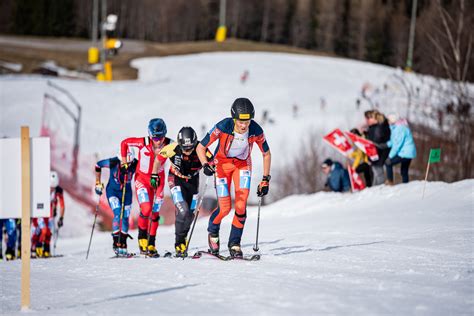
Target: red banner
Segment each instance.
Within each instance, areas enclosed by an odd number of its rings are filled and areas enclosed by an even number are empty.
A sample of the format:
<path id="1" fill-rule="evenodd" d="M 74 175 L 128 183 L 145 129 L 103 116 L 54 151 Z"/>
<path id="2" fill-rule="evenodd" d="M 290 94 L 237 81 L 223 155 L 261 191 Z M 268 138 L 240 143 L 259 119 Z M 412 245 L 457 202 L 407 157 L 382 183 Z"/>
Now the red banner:
<path id="1" fill-rule="evenodd" d="M 339 129 L 336 129 L 331 132 L 322 138 L 326 141 L 333 147 L 345 156 L 348 156 L 353 150 L 352 145 L 347 138 L 343 132 Z"/>
<path id="2" fill-rule="evenodd" d="M 352 189 L 352 192 L 357 192 L 362 190 L 366 187 L 363 181 L 359 175 L 352 167 L 349 163 L 348 166 L 348 171 Z"/>
<path id="3" fill-rule="evenodd" d="M 368 156 L 371 161 L 377 161 L 379 158 L 377 152 L 376 146 L 370 141 L 364 138 L 352 133 L 348 132 L 346 132 L 346 134 L 352 142 Z"/>

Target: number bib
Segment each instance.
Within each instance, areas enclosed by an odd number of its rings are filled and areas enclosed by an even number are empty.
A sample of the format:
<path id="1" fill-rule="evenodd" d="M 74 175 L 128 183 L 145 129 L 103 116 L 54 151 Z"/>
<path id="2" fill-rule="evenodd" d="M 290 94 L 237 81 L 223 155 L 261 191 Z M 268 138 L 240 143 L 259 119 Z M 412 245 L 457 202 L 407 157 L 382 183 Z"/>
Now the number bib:
<path id="1" fill-rule="evenodd" d="M 228 187 L 227 180 L 226 178 L 216 178 L 216 185 L 217 193 L 218 197 L 228 197 L 229 195 L 229 191 Z"/>
<path id="2" fill-rule="evenodd" d="M 250 189 L 251 175 L 251 171 L 249 170 L 240 170 L 240 188 L 243 189 Z"/>
<path id="3" fill-rule="evenodd" d="M 184 201 L 183 195 L 182 194 L 181 187 L 179 186 L 175 186 L 169 191 L 171 191 L 173 200 L 173 203 L 176 204 Z"/>

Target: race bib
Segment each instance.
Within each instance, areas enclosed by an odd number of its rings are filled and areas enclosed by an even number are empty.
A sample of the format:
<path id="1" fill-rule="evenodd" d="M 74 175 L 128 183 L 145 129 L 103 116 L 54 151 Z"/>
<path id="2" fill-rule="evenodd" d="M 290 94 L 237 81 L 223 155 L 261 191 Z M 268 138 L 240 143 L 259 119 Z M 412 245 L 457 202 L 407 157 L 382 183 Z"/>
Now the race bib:
<path id="1" fill-rule="evenodd" d="M 198 194 L 194 194 L 193 197 L 190 208 L 191 212 L 194 212 L 195 208 L 196 210 L 198 198 Z"/>
<path id="2" fill-rule="evenodd" d="M 163 199 L 159 197 L 156 197 L 154 201 L 152 212 L 155 213 L 159 212 L 162 204 L 163 204 Z"/>
<path id="3" fill-rule="evenodd" d="M 141 203 L 150 202 L 150 201 L 146 188 L 141 188 L 137 190 L 137 198 L 140 204 Z"/>
<path id="4" fill-rule="evenodd" d="M 243 189 L 250 189 L 251 173 L 251 171 L 249 170 L 240 170 L 240 188 Z"/>
<path id="5" fill-rule="evenodd" d="M 175 186 L 169 191 L 171 191 L 173 200 L 173 203 L 176 204 L 184 201 L 180 186 Z"/>
<path id="6" fill-rule="evenodd" d="M 120 202 L 118 198 L 114 196 L 113 196 L 109 198 L 109 204 L 112 210 L 113 210 L 120 207 Z"/>
<path id="7" fill-rule="evenodd" d="M 216 185 L 217 193 L 218 197 L 227 197 L 229 196 L 229 192 L 228 188 L 227 179 L 225 178 L 216 178 Z"/>

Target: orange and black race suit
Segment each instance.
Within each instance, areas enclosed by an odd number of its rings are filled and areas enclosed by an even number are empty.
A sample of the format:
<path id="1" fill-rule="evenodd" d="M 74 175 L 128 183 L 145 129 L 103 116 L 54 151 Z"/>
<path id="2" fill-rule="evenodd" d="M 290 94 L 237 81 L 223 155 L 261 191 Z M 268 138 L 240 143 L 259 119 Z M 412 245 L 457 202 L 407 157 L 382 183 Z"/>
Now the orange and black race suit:
<path id="1" fill-rule="evenodd" d="M 244 159 L 228 157 L 228 154 L 234 139 L 234 127 L 235 123 L 232 118 L 226 118 L 215 125 L 208 133 L 201 142 L 203 146 L 208 147 L 216 141 L 218 141 L 214 161 L 216 168 L 216 189 L 218 200 L 218 206 L 215 211 L 211 214 L 208 227 L 208 232 L 212 234 L 218 235 L 222 219 L 230 213 L 232 205 L 230 191 L 232 181 L 234 183 L 235 195 L 235 211 L 228 246 L 239 245 L 241 240 L 246 218 L 246 209 L 250 188 L 252 169 L 251 156 L 251 152 L 253 144 L 257 144 L 262 153 L 269 152 L 269 147 L 262 129 L 259 124 L 252 120 L 249 126 L 248 137 L 248 156 Z"/>

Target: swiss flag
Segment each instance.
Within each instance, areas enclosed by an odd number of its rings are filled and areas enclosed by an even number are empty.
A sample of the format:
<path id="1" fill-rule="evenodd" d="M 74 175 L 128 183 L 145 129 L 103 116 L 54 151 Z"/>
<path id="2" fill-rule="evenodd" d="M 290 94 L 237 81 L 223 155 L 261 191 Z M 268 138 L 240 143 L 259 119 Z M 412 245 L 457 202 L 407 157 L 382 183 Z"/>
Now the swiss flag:
<path id="1" fill-rule="evenodd" d="M 346 132 L 346 134 L 356 146 L 360 149 L 369 157 L 371 161 L 376 161 L 379 159 L 375 145 L 370 141 L 364 138 L 352 133 L 348 132 Z"/>
<path id="2" fill-rule="evenodd" d="M 365 189 L 365 185 L 364 183 L 357 172 L 354 170 L 350 164 L 348 164 L 348 171 L 352 189 L 352 192 L 356 192 Z"/>
<path id="3" fill-rule="evenodd" d="M 336 129 L 331 132 L 322 138 L 326 141 L 332 146 L 345 156 L 348 156 L 353 150 L 352 145 L 347 138 L 343 132 L 339 129 Z"/>

